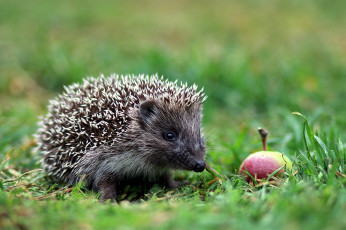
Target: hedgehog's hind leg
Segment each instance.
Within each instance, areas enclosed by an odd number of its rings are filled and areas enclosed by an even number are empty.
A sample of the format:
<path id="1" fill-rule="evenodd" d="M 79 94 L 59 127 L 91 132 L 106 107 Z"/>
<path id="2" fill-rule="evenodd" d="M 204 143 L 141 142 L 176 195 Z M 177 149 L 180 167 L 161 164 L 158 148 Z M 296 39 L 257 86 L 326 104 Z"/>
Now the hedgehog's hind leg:
<path id="1" fill-rule="evenodd" d="M 117 195 L 116 185 L 115 181 L 110 179 L 104 179 L 98 183 L 98 188 L 101 193 L 100 200 L 102 202 L 106 202 L 104 201 L 111 200 L 113 203 L 116 199 L 116 193 Z"/>

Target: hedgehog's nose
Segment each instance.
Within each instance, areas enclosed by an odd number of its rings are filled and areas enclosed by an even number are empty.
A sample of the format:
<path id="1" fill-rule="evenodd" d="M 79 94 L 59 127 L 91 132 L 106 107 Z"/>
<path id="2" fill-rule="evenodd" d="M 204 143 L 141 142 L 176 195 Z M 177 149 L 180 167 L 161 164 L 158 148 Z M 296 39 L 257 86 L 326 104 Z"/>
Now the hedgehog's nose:
<path id="1" fill-rule="evenodd" d="M 206 166 L 204 161 L 196 161 L 194 166 L 193 169 L 195 172 L 202 172 L 205 168 Z"/>

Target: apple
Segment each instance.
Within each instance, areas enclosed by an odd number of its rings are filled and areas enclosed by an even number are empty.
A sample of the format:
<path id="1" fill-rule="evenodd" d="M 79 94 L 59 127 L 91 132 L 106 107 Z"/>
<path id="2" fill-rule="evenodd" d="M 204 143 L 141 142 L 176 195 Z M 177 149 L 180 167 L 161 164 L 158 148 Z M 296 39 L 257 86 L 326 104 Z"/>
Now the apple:
<path id="1" fill-rule="evenodd" d="M 241 165 L 239 171 L 240 175 L 246 176 L 246 180 L 249 182 L 253 180 L 245 171 L 247 171 L 253 178 L 258 179 L 267 179 L 270 174 L 281 168 L 283 168 L 276 173 L 275 177 L 279 177 L 283 176 L 285 168 L 288 170 L 291 170 L 292 166 L 290 159 L 286 157 L 283 153 L 272 151 L 267 151 L 266 145 L 266 141 L 267 131 L 259 127 L 259 132 L 262 138 L 262 140 L 264 151 L 257 152 L 252 154 L 245 159 Z"/>
<path id="2" fill-rule="evenodd" d="M 285 167 L 289 170 L 292 168 L 292 164 L 290 160 L 286 156 L 279 152 L 265 151 L 261 151 L 252 154 L 246 158 L 243 162 L 240 167 L 240 174 L 246 176 L 249 183 L 253 179 L 244 171 L 247 171 L 253 178 L 260 179 L 266 178 L 275 171 L 280 168 L 283 167 L 275 176 L 278 177 L 283 176 Z"/>

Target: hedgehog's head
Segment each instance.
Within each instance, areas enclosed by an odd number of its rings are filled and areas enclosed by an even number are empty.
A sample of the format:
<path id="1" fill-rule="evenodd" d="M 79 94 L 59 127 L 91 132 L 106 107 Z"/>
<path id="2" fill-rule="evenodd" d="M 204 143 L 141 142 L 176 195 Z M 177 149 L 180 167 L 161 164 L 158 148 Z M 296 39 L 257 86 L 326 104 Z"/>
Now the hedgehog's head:
<path id="1" fill-rule="evenodd" d="M 196 172 L 202 172 L 205 167 L 205 140 L 201 131 L 202 105 L 202 101 L 197 101 L 188 104 L 180 103 L 174 103 L 161 99 L 152 99 L 144 101 L 140 104 L 137 115 L 137 119 L 140 130 L 140 141 L 143 147 L 152 156 L 148 158 L 154 164 L 160 167 L 176 169 L 192 170 Z"/>

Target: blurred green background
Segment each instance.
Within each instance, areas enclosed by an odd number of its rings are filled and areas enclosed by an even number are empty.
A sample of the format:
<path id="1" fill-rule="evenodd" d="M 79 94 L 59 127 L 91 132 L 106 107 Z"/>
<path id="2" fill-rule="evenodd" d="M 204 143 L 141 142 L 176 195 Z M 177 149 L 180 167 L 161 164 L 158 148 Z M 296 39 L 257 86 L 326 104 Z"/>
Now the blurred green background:
<path id="1" fill-rule="evenodd" d="M 329 126 L 338 126 L 345 138 L 346 119 L 346 66 L 346 17 L 344 17 L 345 1 L 303 1 L 259 1 L 255 0 L 235 1 L 119 1 L 109 0 L 96 2 L 91 0 L 75 1 L 2 1 L 0 4 L 0 137 L 3 141 L 0 150 L 8 150 L 22 142 L 24 138 L 30 139 L 36 128 L 37 116 L 44 114 L 49 100 L 61 92 L 63 86 L 80 80 L 86 76 L 134 73 L 159 74 L 173 80 L 178 79 L 204 87 L 209 99 L 205 102 L 204 121 L 206 133 L 212 143 L 214 135 L 232 145 L 243 130 L 248 130 L 255 144 L 245 148 L 245 152 L 260 146 L 256 132 L 258 126 L 267 127 L 273 137 L 283 138 L 285 143 L 302 142 L 297 137 L 295 141 L 287 134 L 300 131 L 298 125 L 290 113 L 297 110 L 308 117 L 317 118 Z M 285 145 L 281 145 L 281 151 L 285 151 Z"/>

